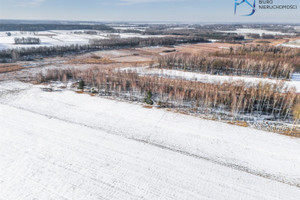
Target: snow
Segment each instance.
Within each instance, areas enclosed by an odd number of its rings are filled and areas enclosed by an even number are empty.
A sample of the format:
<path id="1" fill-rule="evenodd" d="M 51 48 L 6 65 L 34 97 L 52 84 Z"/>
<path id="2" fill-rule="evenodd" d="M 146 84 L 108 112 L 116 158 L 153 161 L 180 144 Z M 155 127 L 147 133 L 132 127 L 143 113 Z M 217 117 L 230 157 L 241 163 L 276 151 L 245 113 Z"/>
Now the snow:
<path id="1" fill-rule="evenodd" d="M 215 43 L 219 41 L 220 40 L 213 39 L 209 39 L 210 42 Z"/>
<path id="2" fill-rule="evenodd" d="M 294 41 L 293 41 L 286 43 L 278 45 L 279 46 L 287 47 L 294 48 L 300 48 L 300 40 L 296 40 Z"/>
<path id="3" fill-rule="evenodd" d="M 131 30 L 144 31 L 148 28 L 147 27 L 143 27 L 129 26 L 113 26 L 112 28 L 116 29 L 117 30 Z"/>
<path id="4" fill-rule="evenodd" d="M 88 44 L 90 38 L 91 39 L 91 35 L 85 34 L 73 34 L 74 31 L 65 31 L 61 30 L 63 31 L 52 31 L 30 32 L 21 32 L 17 31 L 9 32 L 13 35 L 7 37 L 6 32 L 0 32 L 0 43 L 2 47 L 2 49 L 5 48 L 20 48 L 24 47 L 29 48 L 29 47 L 48 46 L 62 46 L 74 44 Z M 15 45 L 14 42 L 14 38 L 17 37 L 31 37 L 40 38 L 41 40 L 41 44 L 37 45 Z M 105 38 L 101 36 L 93 36 L 94 38 L 97 37 L 101 39 Z"/>
<path id="5" fill-rule="evenodd" d="M 160 37 L 166 37 L 162 35 L 145 35 L 134 33 L 122 33 L 120 34 L 119 34 L 121 38 L 132 38 L 136 37 L 141 38 L 145 38 Z"/>
<path id="6" fill-rule="evenodd" d="M 234 31 L 222 31 L 220 32 L 231 33 L 235 33 L 244 35 L 251 34 L 260 34 L 258 35 L 262 36 L 262 34 L 273 35 L 295 35 L 291 33 L 285 33 L 273 31 L 269 31 L 261 29 L 238 29 Z"/>
<path id="7" fill-rule="evenodd" d="M 88 44 L 90 39 L 109 39 L 110 34 L 105 32 L 97 31 L 97 35 L 92 35 L 83 33 L 88 30 L 54 30 L 52 31 L 29 32 L 11 31 L 11 36 L 7 36 L 6 32 L 0 32 L 0 49 L 15 48 L 21 48 L 25 47 L 26 48 L 42 46 L 64 46 L 68 45 L 77 44 L 83 45 L 84 44 Z M 31 37 L 40 38 L 42 44 L 34 45 L 14 45 L 14 37 Z M 150 35 L 146 35 L 131 33 L 124 33 L 120 34 L 115 32 L 113 35 L 117 35 L 123 38 L 128 38 L 137 37 L 141 38 L 158 37 L 163 37 L 165 36 L 158 35 L 154 36 Z M 73 32 L 82 32 L 81 34 L 77 34 Z"/>
<path id="8" fill-rule="evenodd" d="M 292 77 L 292 80 L 295 81 L 300 81 L 300 73 L 294 73 Z"/>
<path id="9" fill-rule="evenodd" d="M 18 82 L 0 82 L 0 192 L 0 200 L 23 200 L 52 199 L 61 200 L 74 199 L 78 200 L 119 199 L 176 199 L 180 200 L 205 199 L 247 199 L 295 200 L 299 198 L 300 192 L 299 154 L 300 140 L 271 133 L 226 124 L 174 113 L 159 109 L 147 109 L 138 104 L 123 102 L 81 94 L 66 90 L 54 92 L 42 92 L 41 87 Z"/>

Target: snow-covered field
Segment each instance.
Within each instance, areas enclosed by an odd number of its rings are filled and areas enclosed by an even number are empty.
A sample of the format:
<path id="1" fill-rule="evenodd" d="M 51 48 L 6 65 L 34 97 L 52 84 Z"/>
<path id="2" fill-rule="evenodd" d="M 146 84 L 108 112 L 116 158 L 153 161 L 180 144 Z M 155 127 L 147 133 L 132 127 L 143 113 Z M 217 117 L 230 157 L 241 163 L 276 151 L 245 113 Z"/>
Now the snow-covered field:
<path id="1" fill-rule="evenodd" d="M 231 33 L 235 33 L 243 35 L 252 34 L 260 34 L 258 35 L 262 36 L 262 34 L 273 35 L 294 35 L 290 33 L 285 33 L 273 31 L 269 31 L 261 29 L 249 29 L 243 28 L 245 29 L 238 29 L 234 31 L 223 31 L 221 32 Z"/>
<path id="2" fill-rule="evenodd" d="M 169 199 L 184 200 L 215 199 L 230 200 L 239 199 L 298 200 L 300 195 L 300 140 L 271 133 L 210 121 L 157 109 L 147 109 L 140 105 L 100 98 L 65 90 L 58 90 L 54 92 L 43 92 L 40 87 L 18 82 L 0 82 L 0 200 L 56 200 L 143 199 Z"/>
<path id="3" fill-rule="evenodd" d="M 91 35 L 85 34 L 74 34 L 70 32 L 72 31 L 54 31 L 32 32 L 25 32 L 13 31 L 15 32 L 11 32 L 12 36 L 8 36 L 7 37 L 6 32 L 0 32 L 0 49 L 9 48 L 33 47 L 40 46 L 61 46 L 75 44 L 87 44 L 89 40 L 90 38 L 91 40 Z M 41 44 L 37 45 L 15 45 L 14 42 L 14 38 L 17 37 L 31 37 L 40 38 L 41 42 Z M 98 36 L 98 35 L 93 37 L 97 37 L 100 39 L 106 37 Z"/>
<path id="4" fill-rule="evenodd" d="M 292 41 L 288 43 L 281 44 L 280 46 L 288 47 L 295 48 L 300 48 L 300 40 L 294 40 L 296 41 Z"/>
<path id="5" fill-rule="evenodd" d="M 83 33 L 87 30 L 68 30 L 70 31 L 62 30 L 54 30 L 52 31 L 29 32 L 12 31 L 10 36 L 7 35 L 7 32 L 0 32 L 0 50 L 3 49 L 21 48 L 23 47 L 30 48 L 28 47 L 47 46 L 62 46 L 76 44 L 88 44 L 90 39 L 109 39 L 111 34 L 103 32 L 97 31 L 97 35 L 92 35 Z M 13 39 L 17 37 L 31 37 L 40 38 L 42 44 L 36 45 L 15 45 Z M 111 35 L 116 35 L 121 38 L 127 38 L 138 37 L 142 38 L 157 37 L 164 37 L 158 35 L 154 36 L 137 34 L 129 33 L 114 33 Z M 81 34 L 77 33 L 81 32 Z"/>
<path id="6" fill-rule="evenodd" d="M 125 25 L 121 26 L 113 26 L 111 27 L 117 30 L 131 30 L 144 31 L 148 28 L 146 27 L 132 26 L 128 26 Z"/>

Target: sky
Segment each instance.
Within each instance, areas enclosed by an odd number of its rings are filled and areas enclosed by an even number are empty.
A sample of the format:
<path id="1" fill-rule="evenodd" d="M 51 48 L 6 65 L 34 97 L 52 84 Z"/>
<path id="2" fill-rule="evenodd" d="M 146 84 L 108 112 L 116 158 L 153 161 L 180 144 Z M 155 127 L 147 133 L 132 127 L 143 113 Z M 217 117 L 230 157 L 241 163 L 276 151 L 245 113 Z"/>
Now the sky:
<path id="1" fill-rule="evenodd" d="M 61 20 L 96 21 L 161 21 L 184 22 L 223 22 L 227 23 L 246 22 L 269 23 L 267 22 L 290 23 L 300 23 L 300 0 L 272 0 L 276 3 L 287 4 L 297 4 L 298 10 L 259 10 L 252 16 L 243 16 L 239 13 L 234 16 L 234 4 L 235 0 L 0 0 L 0 19 L 44 20 Z M 244 6 L 247 11 L 247 5 L 242 5 L 238 7 L 240 12 Z M 255 0 L 247 0 L 251 2 Z"/>

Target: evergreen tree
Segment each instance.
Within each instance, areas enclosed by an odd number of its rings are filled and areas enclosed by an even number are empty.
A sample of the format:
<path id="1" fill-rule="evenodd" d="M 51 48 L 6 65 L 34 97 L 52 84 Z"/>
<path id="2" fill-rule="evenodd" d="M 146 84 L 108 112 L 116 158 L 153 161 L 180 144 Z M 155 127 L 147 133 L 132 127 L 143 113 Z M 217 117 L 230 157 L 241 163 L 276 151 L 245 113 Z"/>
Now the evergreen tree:
<path id="1" fill-rule="evenodd" d="M 147 93 L 147 95 L 145 99 L 144 98 L 144 102 L 150 105 L 153 105 L 152 94 L 151 90 L 150 89 Z"/>
<path id="2" fill-rule="evenodd" d="M 78 89 L 83 90 L 85 85 L 84 81 L 81 79 L 78 84 Z"/>

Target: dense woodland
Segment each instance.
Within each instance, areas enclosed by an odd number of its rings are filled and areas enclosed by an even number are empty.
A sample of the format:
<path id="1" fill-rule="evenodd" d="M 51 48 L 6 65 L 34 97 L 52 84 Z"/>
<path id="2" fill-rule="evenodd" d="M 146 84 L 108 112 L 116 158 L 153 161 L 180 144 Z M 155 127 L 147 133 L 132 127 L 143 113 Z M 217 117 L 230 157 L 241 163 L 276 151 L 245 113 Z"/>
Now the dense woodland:
<path id="1" fill-rule="evenodd" d="M 296 58 L 300 57 L 300 49 L 294 48 L 283 47 L 279 47 L 268 45 L 243 45 L 243 46 L 232 48 L 228 51 L 222 51 L 215 54 L 213 55 L 224 56 L 229 56 L 231 55 L 249 57 L 255 57 L 262 56 L 268 58 L 290 58 Z"/>
<path id="2" fill-rule="evenodd" d="M 212 30 L 208 30 L 186 29 L 174 29 L 158 30 L 146 29 L 148 30 L 141 32 L 140 30 L 139 32 L 140 34 L 151 35 L 167 35 L 182 36 L 197 37 L 201 37 L 207 39 L 216 39 L 220 41 L 218 42 L 233 42 L 231 43 L 243 41 L 245 39 L 244 36 L 236 34 L 237 33 L 231 33 L 217 32 Z"/>
<path id="3" fill-rule="evenodd" d="M 252 59 L 258 61 L 264 60 L 265 61 L 271 61 L 279 63 L 284 63 L 292 67 L 294 71 L 295 72 L 299 73 L 300 71 L 300 49 L 295 48 L 279 47 L 268 45 L 244 45 L 242 46 L 233 48 L 232 46 L 229 50 L 218 51 L 212 54 L 212 56 L 220 57 L 224 57 L 232 59 L 236 58 L 241 59 Z"/>
<path id="4" fill-rule="evenodd" d="M 155 76 L 140 76 L 134 72 L 130 72 L 107 70 L 99 68 L 84 70 L 50 70 L 45 74 L 39 74 L 36 79 L 40 82 L 46 82 L 50 80 L 56 80 L 65 82 L 69 80 L 81 80 L 81 86 L 85 85 L 93 89 L 93 93 L 98 93 L 102 95 L 113 96 L 124 98 L 128 100 L 150 102 L 155 103 L 160 106 L 187 110 L 194 113 L 211 114 L 220 117 L 224 116 L 233 119 L 240 119 L 254 120 L 259 117 L 264 119 L 284 121 L 291 121 L 293 117 L 293 110 L 299 102 L 300 95 L 296 93 L 295 89 L 286 87 L 283 83 L 274 84 L 260 83 L 248 85 L 244 82 L 206 83 L 174 79 L 163 78 Z"/>
<path id="5" fill-rule="evenodd" d="M 93 46 L 104 48 L 111 47 L 144 47 L 148 46 L 169 45 L 173 45 L 189 43 L 200 43 L 209 42 L 209 41 L 204 39 L 201 37 L 152 37 L 148 38 L 124 38 L 122 39 L 118 38 L 110 40 L 105 39 L 97 40 L 90 40 L 90 44 Z"/>
<path id="6" fill-rule="evenodd" d="M 26 60 L 28 61 L 33 60 L 37 58 L 41 58 L 51 56 L 63 56 L 67 54 L 76 53 L 82 52 L 90 50 L 94 50 L 88 45 L 70 45 L 68 46 L 41 46 L 25 48 L 9 49 L 4 49 L 0 51 L 0 63 L 4 63 L 13 62 L 20 60 Z"/>
<path id="7" fill-rule="evenodd" d="M 267 61 L 263 59 L 256 61 L 252 59 L 246 59 L 219 57 L 212 57 L 200 55 L 186 54 L 172 54 L 170 55 L 163 56 L 158 59 L 158 67 L 160 68 L 182 70 L 218 75 L 231 75 L 246 76 L 263 77 L 283 79 L 290 79 L 294 71 L 293 65 L 276 60 L 272 61 Z"/>

